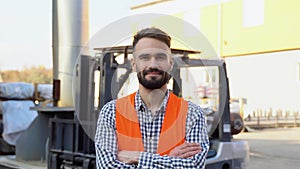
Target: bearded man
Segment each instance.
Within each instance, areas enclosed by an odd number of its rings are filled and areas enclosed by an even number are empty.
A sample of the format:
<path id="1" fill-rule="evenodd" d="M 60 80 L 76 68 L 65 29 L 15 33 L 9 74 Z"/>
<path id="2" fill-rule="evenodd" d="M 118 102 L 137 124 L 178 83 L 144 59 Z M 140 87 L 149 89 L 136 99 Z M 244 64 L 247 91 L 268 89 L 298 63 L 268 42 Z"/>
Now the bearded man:
<path id="1" fill-rule="evenodd" d="M 171 37 L 163 31 L 153 27 L 140 30 L 134 37 L 133 44 L 133 52 L 132 69 L 136 71 L 139 82 L 139 89 L 134 93 L 122 98 L 111 101 L 104 105 L 99 115 L 95 139 L 96 157 L 97 168 L 198 168 L 204 168 L 207 153 L 209 149 L 209 142 L 206 123 L 205 116 L 200 106 L 178 97 L 167 89 L 167 83 L 171 77 L 170 73 L 174 63 L 170 50 Z"/>

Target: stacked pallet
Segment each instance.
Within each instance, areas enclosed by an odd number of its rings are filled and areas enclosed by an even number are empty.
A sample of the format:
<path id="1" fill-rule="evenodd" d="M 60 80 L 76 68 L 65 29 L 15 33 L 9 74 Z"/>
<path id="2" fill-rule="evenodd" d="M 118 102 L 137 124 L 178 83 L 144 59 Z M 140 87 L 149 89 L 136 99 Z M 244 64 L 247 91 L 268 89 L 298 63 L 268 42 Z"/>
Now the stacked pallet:
<path id="1" fill-rule="evenodd" d="M 1 117 L 0 121 L 3 127 L 2 130 L 0 142 L 0 150 L 1 154 L 9 154 L 14 153 L 14 147 L 20 135 L 24 132 L 37 116 L 37 112 L 33 110 L 30 110 L 30 107 L 34 107 L 42 101 L 44 101 L 52 97 L 52 90 L 51 85 L 47 86 L 47 84 L 39 86 L 30 83 L 18 82 L 14 82 L 12 83 L 0 83 L 0 111 Z M 49 90 L 51 90 L 51 94 L 49 94 Z"/>

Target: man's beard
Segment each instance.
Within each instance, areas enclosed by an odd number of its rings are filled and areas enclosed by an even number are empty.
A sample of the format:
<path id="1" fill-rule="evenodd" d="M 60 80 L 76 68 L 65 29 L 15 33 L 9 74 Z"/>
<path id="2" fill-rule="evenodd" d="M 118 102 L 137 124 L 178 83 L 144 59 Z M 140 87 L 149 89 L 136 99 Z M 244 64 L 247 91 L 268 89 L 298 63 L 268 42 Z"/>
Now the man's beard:
<path id="1" fill-rule="evenodd" d="M 164 71 L 160 70 L 156 68 L 149 68 L 149 69 L 142 71 L 138 72 L 137 75 L 140 84 L 142 84 L 145 88 L 150 89 L 159 89 L 168 82 L 171 77 L 172 76 L 168 73 Z M 158 77 L 152 77 L 150 78 L 152 79 L 148 80 L 144 77 L 151 72 L 157 72 L 162 76 L 159 80 Z"/>

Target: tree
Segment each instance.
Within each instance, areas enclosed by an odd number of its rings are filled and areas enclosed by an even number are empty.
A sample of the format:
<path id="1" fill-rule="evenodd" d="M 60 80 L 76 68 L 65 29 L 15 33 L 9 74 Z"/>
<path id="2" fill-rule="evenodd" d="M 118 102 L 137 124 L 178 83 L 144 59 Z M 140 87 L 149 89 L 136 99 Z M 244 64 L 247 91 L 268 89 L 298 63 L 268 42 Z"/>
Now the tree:
<path id="1" fill-rule="evenodd" d="M 17 70 L 10 70 L 2 71 L 0 72 L 2 77 L 3 82 L 18 82 L 37 83 L 52 83 L 52 69 L 47 69 L 43 66 L 33 66 L 29 68 L 26 67 L 19 71 Z"/>

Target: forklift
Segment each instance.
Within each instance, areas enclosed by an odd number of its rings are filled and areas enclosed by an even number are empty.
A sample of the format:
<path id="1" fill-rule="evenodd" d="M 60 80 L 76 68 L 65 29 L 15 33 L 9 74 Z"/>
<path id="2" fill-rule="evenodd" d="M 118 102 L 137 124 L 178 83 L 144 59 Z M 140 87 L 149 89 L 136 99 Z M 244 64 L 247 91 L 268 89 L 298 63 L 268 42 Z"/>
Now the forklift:
<path id="1" fill-rule="evenodd" d="M 172 77 L 168 85 L 168 89 L 178 96 L 200 105 L 206 114 L 210 143 L 210 149 L 207 156 L 206 169 L 241 169 L 245 168 L 249 159 L 249 148 L 247 142 L 233 139 L 233 135 L 241 132 L 242 124 L 237 131 L 234 121 L 241 121 L 242 117 L 232 119 L 230 111 L 230 96 L 225 61 L 218 59 L 199 59 L 198 55 L 200 51 L 177 49 L 170 49 L 175 62 L 171 73 Z M 95 56 L 81 55 L 77 63 L 73 79 L 75 79 L 73 85 L 76 97 L 74 101 L 78 120 L 86 134 L 91 138 L 94 138 L 99 112 L 104 104 L 111 100 L 125 96 L 137 90 L 137 83 L 137 79 L 131 67 L 132 51 L 132 46 L 114 46 L 116 47 L 99 48 L 95 48 Z M 200 88 L 207 90 L 196 91 Z M 136 87 L 130 88 L 131 86 L 136 86 Z"/>

